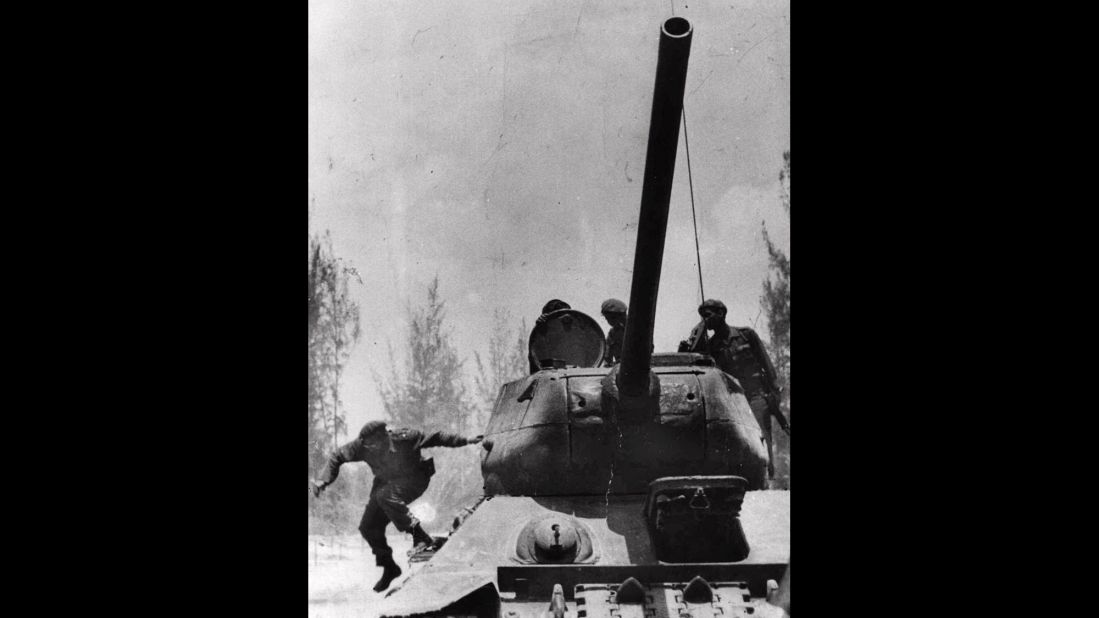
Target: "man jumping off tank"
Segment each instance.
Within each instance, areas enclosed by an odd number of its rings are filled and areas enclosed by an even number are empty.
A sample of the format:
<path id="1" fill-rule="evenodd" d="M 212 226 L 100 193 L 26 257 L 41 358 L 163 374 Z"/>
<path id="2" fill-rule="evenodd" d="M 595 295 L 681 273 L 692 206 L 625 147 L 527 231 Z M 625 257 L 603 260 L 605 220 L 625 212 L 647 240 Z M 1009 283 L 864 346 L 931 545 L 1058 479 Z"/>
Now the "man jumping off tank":
<path id="1" fill-rule="evenodd" d="M 352 462 L 367 462 L 375 476 L 370 496 L 358 529 L 376 557 L 376 565 L 384 567 L 382 576 L 373 589 L 378 592 L 385 590 L 402 571 L 392 558 L 392 550 L 386 541 L 385 528 L 391 521 L 399 531 L 412 533 L 416 551 L 433 543 L 433 539 L 425 532 L 416 518 L 411 515 L 408 505 L 424 493 L 435 470 L 433 460 L 421 458 L 421 449 L 435 447 L 458 447 L 481 442 L 484 436 L 469 438 L 443 432 L 424 433 L 411 429 L 387 430 L 385 422 L 373 421 L 365 424 L 356 439 L 342 446 L 331 455 L 321 479 L 311 481 L 310 489 L 313 496 L 318 498 L 322 490 L 336 480 L 341 464 Z"/>

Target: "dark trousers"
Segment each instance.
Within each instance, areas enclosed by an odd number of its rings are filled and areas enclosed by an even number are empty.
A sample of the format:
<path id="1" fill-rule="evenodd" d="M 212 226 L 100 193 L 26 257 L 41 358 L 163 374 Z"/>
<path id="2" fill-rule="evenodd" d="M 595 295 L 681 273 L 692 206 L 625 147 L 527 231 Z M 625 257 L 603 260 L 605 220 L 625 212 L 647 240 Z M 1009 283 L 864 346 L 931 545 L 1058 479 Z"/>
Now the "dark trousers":
<path id="1" fill-rule="evenodd" d="M 371 490 L 370 499 L 364 511 L 359 527 L 360 532 L 371 548 L 376 558 L 376 562 L 380 567 L 392 561 L 392 550 L 386 541 L 385 528 L 391 521 L 399 531 L 409 532 L 419 523 L 410 513 L 408 505 L 422 495 L 428 485 L 428 478 L 380 482 L 376 480 Z"/>
<path id="2" fill-rule="evenodd" d="M 768 454 L 768 473 L 770 478 L 774 478 L 773 442 L 771 416 L 767 400 L 762 393 L 756 392 L 748 395 L 749 404 L 761 427 Z"/>

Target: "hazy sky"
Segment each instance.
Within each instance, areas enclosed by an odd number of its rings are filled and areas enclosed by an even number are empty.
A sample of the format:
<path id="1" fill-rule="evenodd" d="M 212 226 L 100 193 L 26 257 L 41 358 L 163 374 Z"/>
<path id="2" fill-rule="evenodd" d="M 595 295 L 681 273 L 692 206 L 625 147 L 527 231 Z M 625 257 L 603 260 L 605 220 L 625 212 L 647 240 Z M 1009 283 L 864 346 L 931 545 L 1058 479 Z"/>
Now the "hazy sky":
<path id="1" fill-rule="evenodd" d="M 531 324 L 546 300 L 558 297 L 599 320 L 599 306 L 608 296 L 628 300 L 660 24 L 673 15 L 688 18 L 694 29 L 684 100 L 705 295 L 725 301 L 732 324 L 756 326 L 766 338 L 759 300 L 768 262 L 761 234 L 763 223 L 780 246 L 789 250 L 789 221 L 780 204 L 778 176 L 789 141 L 789 2 L 727 2 L 611 1 L 309 0 L 309 219 L 311 232 L 331 231 L 334 252 L 361 273 L 351 290 L 362 309 L 363 336 L 346 369 L 342 394 L 351 430 L 382 413 L 371 370 L 388 366 L 387 341 L 401 353 L 406 302 L 422 303 L 430 280 L 437 274 L 454 340 L 472 368 L 474 351 L 486 352 L 494 308 L 506 308 Z M 654 335 L 656 351 L 673 351 L 698 320 L 699 291 L 684 136 L 681 132 Z"/>

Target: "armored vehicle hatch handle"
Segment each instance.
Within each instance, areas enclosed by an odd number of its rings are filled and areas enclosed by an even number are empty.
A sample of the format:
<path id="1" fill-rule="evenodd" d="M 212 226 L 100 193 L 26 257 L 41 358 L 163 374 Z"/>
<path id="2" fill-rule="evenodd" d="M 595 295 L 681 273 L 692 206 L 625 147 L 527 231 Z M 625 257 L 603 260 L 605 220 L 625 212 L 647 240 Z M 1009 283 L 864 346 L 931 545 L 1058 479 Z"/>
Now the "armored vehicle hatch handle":
<path id="1" fill-rule="evenodd" d="M 695 509 L 707 509 L 710 507 L 710 503 L 703 488 L 698 486 L 689 503 L 690 508 Z"/>
<path id="2" fill-rule="evenodd" d="M 535 388 L 537 384 L 537 380 L 533 380 L 530 384 L 517 399 L 517 402 L 521 402 L 533 399 Z"/>

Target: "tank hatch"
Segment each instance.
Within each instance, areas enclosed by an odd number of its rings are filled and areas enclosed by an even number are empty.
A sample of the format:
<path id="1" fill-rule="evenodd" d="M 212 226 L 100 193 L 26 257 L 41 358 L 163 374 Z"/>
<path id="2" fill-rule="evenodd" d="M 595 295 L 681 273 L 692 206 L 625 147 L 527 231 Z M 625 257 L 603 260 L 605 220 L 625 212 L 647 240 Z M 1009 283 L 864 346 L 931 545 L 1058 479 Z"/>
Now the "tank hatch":
<path id="1" fill-rule="evenodd" d="M 529 349 L 542 368 L 587 367 L 599 367 L 604 359 L 606 342 L 603 330 L 593 318 L 581 312 L 569 308 L 548 313 L 547 319 L 532 330 L 529 340 Z"/>
<path id="2" fill-rule="evenodd" d="M 513 559 L 523 564 L 557 564 L 590 563 L 597 561 L 591 533 L 585 525 L 571 517 L 556 513 L 551 513 L 531 519 L 521 530 L 516 540 Z"/>
<path id="3" fill-rule="evenodd" d="M 645 511 L 649 534 L 658 560 L 666 563 L 733 562 L 745 559 L 750 551 L 739 517 L 748 484 L 744 478 L 735 476 L 684 476 L 657 479 L 651 483 Z"/>

